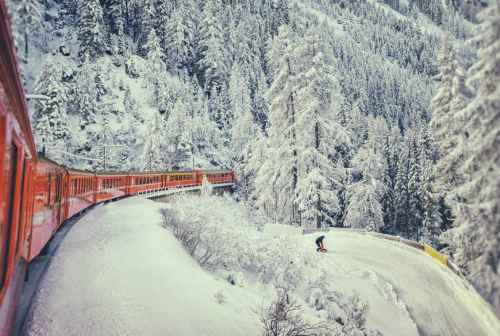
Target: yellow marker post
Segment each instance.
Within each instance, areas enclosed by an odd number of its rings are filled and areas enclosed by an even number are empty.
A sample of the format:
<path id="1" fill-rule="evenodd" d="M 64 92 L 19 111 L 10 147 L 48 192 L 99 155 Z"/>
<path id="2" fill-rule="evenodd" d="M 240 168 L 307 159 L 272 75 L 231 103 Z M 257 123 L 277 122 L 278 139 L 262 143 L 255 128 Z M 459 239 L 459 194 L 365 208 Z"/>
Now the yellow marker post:
<path id="1" fill-rule="evenodd" d="M 428 254 L 428 255 L 432 257 L 445 266 L 448 266 L 448 257 L 444 255 L 443 255 L 437 251 L 429 245 L 428 244 L 424 244 L 424 252 Z"/>

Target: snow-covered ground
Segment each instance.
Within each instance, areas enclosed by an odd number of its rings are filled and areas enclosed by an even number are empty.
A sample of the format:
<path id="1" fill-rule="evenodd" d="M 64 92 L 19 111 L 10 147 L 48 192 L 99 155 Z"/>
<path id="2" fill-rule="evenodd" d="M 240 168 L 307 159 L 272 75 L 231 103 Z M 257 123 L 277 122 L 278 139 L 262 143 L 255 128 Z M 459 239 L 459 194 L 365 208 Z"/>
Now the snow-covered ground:
<path id="1" fill-rule="evenodd" d="M 169 231 L 162 226 L 161 208 L 183 208 L 183 216 L 189 215 L 189 209 L 201 209 L 204 203 L 196 204 L 196 197 L 191 195 L 191 201 L 181 206 L 174 202 L 166 204 L 134 198 L 97 207 L 84 216 L 73 228 L 63 242 L 47 272 L 34 302 L 26 328 L 27 335 L 107 335 L 262 335 L 261 311 L 273 298 L 273 281 L 268 281 L 248 271 L 238 273 L 244 279 L 237 279 L 236 285 L 230 284 L 220 270 L 208 271 L 199 265 Z M 333 231 L 326 234 L 327 254 L 314 253 L 314 235 L 302 235 L 299 230 L 286 226 L 271 224 L 261 227 L 247 223 L 243 209 L 239 213 L 226 213 L 231 209 L 240 205 L 224 206 L 225 198 L 217 198 L 212 209 L 197 211 L 206 215 L 207 228 L 213 229 L 214 218 L 224 213 L 228 216 L 219 220 L 225 225 L 242 226 L 248 241 L 235 241 L 246 250 L 246 243 L 260 241 L 264 243 L 260 250 L 270 245 L 277 245 L 290 262 L 301 266 L 297 270 L 310 272 L 298 282 L 295 291 L 304 308 L 304 314 L 310 320 L 321 319 L 326 312 L 309 303 L 313 293 L 305 293 L 309 287 L 304 285 L 326 274 L 328 284 L 332 286 L 339 297 L 350 297 L 357 292 L 361 301 L 367 303 L 366 327 L 386 335 L 500 335 L 500 324 L 476 293 L 470 290 L 463 281 L 429 257 L 418 251 L 397 243 L 353 232 Z M 345 335 L 363 335 L 363 333 L 345 333 Z M 198 215 L 191 213 L 192 220 Z"/>

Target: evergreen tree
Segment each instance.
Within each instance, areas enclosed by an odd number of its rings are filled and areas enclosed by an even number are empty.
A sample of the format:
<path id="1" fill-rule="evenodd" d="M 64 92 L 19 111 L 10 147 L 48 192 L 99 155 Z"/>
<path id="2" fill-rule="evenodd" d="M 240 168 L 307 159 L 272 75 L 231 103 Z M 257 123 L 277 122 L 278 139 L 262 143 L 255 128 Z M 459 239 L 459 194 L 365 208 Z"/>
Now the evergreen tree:
<path id="1" fill-rule="evenodd" d="M 273 46 L 271 50 L 270 59 L 274 69 L 274 81 L 268 92 L 268 98 L 271 102 L 269 116 L 270 126 L 268 132 L 269 138 L 261 144 L 267 148 L 266 159 L 257 173 L 256 182 L 257 205 L 267 213 L 270 217 L 274 217 L 276 221 L 288 223 L 297 222 L 297 205 L 294 197 L 298 181 L 298 156 L 296 138 L 295 122 L 297 111 L 296 90 L 301 83 L 293 67 L 294 63 L 293 52 L 297 44 L 297 38 L 294 32 L 287 26 L 282 26 L 279 34 L 273 42 Z"/>
<path id="2" fill-rule="evenodd" d="M 79 8 L 79 25 L 78 38 L 80 45 L 79 53 L 82 58 L 89 57 L 93 58 L 98 55 L 103 51 L 104 29 L 102 25 L 103 19 L 102 8 L 98 0 L 91 0 L 82 2 Z"/>
<path id="3" fill-rule="evenodd" d="M 327 46 L 316 31 L 308 31 L 303 45 L 295 50 L 297 78 L 300 86 L 296 90 L 297 108 L 296 129 L 298 160 L 298 177 L 296 195 L 302 224 L 306 226 L 314 225 L 319 228 L 327 224 L 333 224 L 335 220 L 331 216 L 340 212 L 339 206 L 338 192 L 345 179 L 345 169 L 342 157 L 349 142 L 349 136 L 346 131 L 338 121 L 338 115 L 343 103 L 343 98 L 338 80 L 335 76 L 336 72 L 334 60 L 327 56 Z"/>
<path id="4" fill-rule="evenodd" d="M 22 33 L 24 40 L 24 61 L 27 62 L 29 57 L 29 40 L 30 36 L 32 36 L 36 29 L 40 27 L 41 14 L 38 8 L 37 0 L 19 0 L 17 6 L 16 10 L 17 26 L 22 28 Z"/>
<path id="5" fill-rule="evenodd" d="M 98 111 L 98 106 L 97 102 L 98 90 L 95 79 L 96 75 L 94 65 L 90 63 L 90 59 L 86 58 L 83 63 L 77 76 L 76 96 L 76 103 L 81 122 L 80 126 L 81 130 L 85 130 L 90 125 L 95 123 L 95 118 Z"/>
<path id="6" fill-rule="evenodd" d="M 37 101 L 35 120 L 35 132 L 41 140 L 39 144 L 39 150 L 45 151 L 50 157 L 59 161 L 62 160 L 61 151 L 65 151 L 69 133 L 66 111 L 66 105 L 67 99 L 66 90 L 61 81 L 61 66 L 55 61 L 49 61 L 44 66 L 42 72 L 37 80 L 35 88 L 36 93 L 46 98 Z"/>
<path id="7" fill-rule="evenodd" d="M 498 149 L 500 145 L 500 74 L 498 70 L 500 63 L 500 3 L 490 5 L 480 16 L 481 22 L 480 30 L 475 38 L 479 43 L 478 59 L 471 69 L 468 80 L 471 86 L 477 87 L 477 92 L 466 109 L 465 137 L 467 141 L 463 150 L 468 155 L 461 163 L 458 170 L 465 178 L 465 182 L 455 190 L 461 201 L 455 209 L 456 222 L 452 234 L 452 250 L 459 263 L 464 266 L 469 278 L 484 297 L 492 303 L 498 314 L 500 310 L 500 277 L 498 265 L 500 264 L 500 183 L 500 153 Z"/>
<path id="8" fill-rule="evenodd" d="M 188 108 L 183 98 L 178 98 L 165 124 L 165 139 L 168 149 L 168 162 L 170 167 L 174 168 L 182 167 L 184 162 L 185 163 L 189 162 L 190 155 L 192 154 L 192 126 L 188 121 Z"/>
<path id="9" fill-rule="evenodd" d="M 161 145 L 164 141 L 163 133 L 164 127 L 161 117 L 157 113 L 154 118 L 150 122 L 148 135 L 144 144 L 143 152 L 141 162 L 143 171 L 158 171 L 165 170 L 166 168 L 162 160 L 163 156 L 163 152 L 161 150 Z"/>
<path id="10" fill-rule="evenodd" d="M 231 74 L 229 95 L 233 117 L 232 134 L 232 139 L 233 153 L 237 156 L 244 156 L 245 150 L 252 137 L 255 135 L 255 130 L 252 112 L 251 99 L 247 81 L 245 79 L 241 74 L 239 64 L 235 63 L 233 66 Z"/>
<path id="11" fill-rule="evenodd" d="M 138 13 L 137 18 L 138 51 L 141 56 L 146 55 L 149 51 L 148 44 L 150 41 L 150 37 L 154 28 L 155 19 L 156 15 L 155 8 L 153 5 L 153 0 L 141 0 L 139 5 L 141 6 L 137 8 Z"/>
<path id="12" fill-rule="evenodd" d="M 348 199 L 347 214 L 344 222 L 344 226 L 358 228 L 368 228 L 372 230 L 380 231 L 384 224 L 384 217 L 382 203 L 385 192 L 384 178 L 387 171 L 387 162 L 384 157 L 384 144 L 389 132 L 386 122 L 381 118 L 368 118 L 367 123 L 373 126 L 368 131 L 368 136 L 366 142 L 359 150 L 353 158 L 351 163 L 359 172 L 354 176 L 356 180 L 353 184 L 348 187 L 347 193 Z"/>
<path id="13" fill-rule="evenodd" d="M 189 74 L 193 73 L 195 66 L 198 22 L 198 8 L 196 4 L 193 0 L 186 0 L 181 2 L 168 21 L 164 45 L 168 61 L 168 65 L 169 69 L 174 70 L 187 69 Z"/>
<path id="14" fill-rule="evenodd" d="M 229 61 L 225 47 L 225 40 L 221 14 L 223 13 L 221 0 L 206 0 L 204 7 L 204 15 L 201 24 L 200 57 L 199 64 L 203 80 L 205 92 L 218 94 L 222 90 L 226 89 L 229 69 L 228 68 Z"/>

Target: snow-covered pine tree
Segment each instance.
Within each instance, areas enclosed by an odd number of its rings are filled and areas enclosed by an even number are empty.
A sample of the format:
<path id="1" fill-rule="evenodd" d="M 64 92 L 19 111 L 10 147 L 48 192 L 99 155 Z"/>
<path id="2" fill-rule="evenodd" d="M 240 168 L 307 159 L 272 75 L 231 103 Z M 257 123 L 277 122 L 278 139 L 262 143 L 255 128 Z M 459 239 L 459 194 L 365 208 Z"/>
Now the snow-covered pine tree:
<path id="1" fill-rule="evenodd" d="M 434 181 L 436 175 L 436 166 L 427 156 L 424 151 L 421 151 L 420 160 L 422 168 L 421 185 L 421 192 L 423 213 L 422 224 L 422 233 L 419 238 L 426 243 L 438 248 L 440 244 L 439 236 L 442 232 L 443 226 L 443 213 L 446 209 L 441 209 L 440 195 L 435 193 L 433 189 Z"/>
<path id="2" fill-rule="evenodd" d="M 347 189 L 348 202 L 344 226 L 358 228 L 366 228 L 377 231 L 381 230 L 384 224 L 384 217 L 382 205 L 382 201 L 385 193 L 384 178 L 387 171 L 387 161 L 384 156 L 384 143 L 388 136 L 389 130 L 386 122 L 380 117 L 378 118 L 370 118 L 365 122 L 372 126 L 368 130 L 368 137 L 366 142 L 359 150 L 353 158 L 351 163 L 354 168 L 351 178 L 356 180 Z"/>
<path id="3" fill-rule="evenodd" d="M 247 80 L 250 91 L 250 93 L 255 93 L 258 79 L 262 72 L 260 63 L 258 45 L 260 42 L 261 36 L 256 36 L 254 31 L 257 24 L 251 20 L 251 17 L 242 17 L 240 22 L 232 30 L 230 35 L 231 37 L 230 45 L 231 51 L 231 58 L 234 63 L 238 63 L 241 75 Z"/>
<path id="4" fill-rule="evenodd" d="M 191 75 L 194 71 L 198 33 L 198 21 L 199 9 L 196 3 L 192 0 L 185 0 L 180 2 L 178 6 L 172 14 L 168 21 L 167 26 L 164 47 L 167 57 L 167 64 L 169 69 L 173 71 L 178 71 L 187 70 Z"/>
<path id="5" fill-rule="evenodd" d="M 500 150 L 500 81 L 500 7 L 500 2 L 494 2 L 480 15 L 481 25 L 475 39 L 479 42 L 478 59 L 472 67 L 468 80 L 471 86 L 477 87 L 477 91 L 467 108 L 467 117 L 464 129 L 467 140 L 464 151 L 468 154 L 459 167 L 459 172 L 465 176 L 465 183 L 458 187 L 456 191 L 462 201 L 455 209 L 456 223 L 451 232 L 454 255 L 457 260 L 465 269 L 469 278 L 484 297 L 493 305 L 500 316 L 500 273 L 498 265 L 500 264 L 500 191 Z"/>
<path id="6" fill-rule="evenodd" d="M 409 153 L 407 170 L 408 176 L 408 186 L 407 203 L 408 207 L 405 209 L 408 213 L 404 234 L 407 238 L 414 240 L 420 240 L 422 232 L 422 225 L 424 214 L 423 202 L 422 181 L 423 162 L 420 160 L 421 148 L 418 142 L 419 140 L 417 130 L 412 129 L 407 134 L 406 138 L 407 138 Z"/>
<path id="7" fill-rule="evenodd" d="M 350 138 L 346 130 L 339 122 L 338 115 L 344 100 L 336 74 L 335 61 L 329 55 L 328 47 L 323 38 L 316 30 L 307 31 L 303 44 L 296 47 L 294 51 L 293 69 L 296 73 L 298 84 L 295 90 L 296 108 L 295 127 L 296 131 L 298 171 L 297 186 L 295 193 L 302 225 L 310 227 L 320 227 L 334 224 L 334 220 L 331 216 L 339 212 L 338 192 L 345 180 L 346 173 L 342 157 L 346 149 L 350 144 Z"/>
<path id="8" fill-rule="evenodd" d="M 82 131 L 90 125 L 95 123 L 95 117 L 98 110 L 97 97 L 98 91 L 95 80 L 95 75 L 94 64 L 92 64 L 87 53 L 87 57 L 84 57 L 83 63 L 77 76 L 76 86 L 75 91 L 76 89 L 76 107 L 80 117 L 80 127 Z"/>
<path id="9" fill-rule="evenodd" d="M 165 126 L 163 120 L 159 114 L 155 114 L 155 116 L 151 120 L 148 128 L 149 132 L 148 131 L 149 136 L 145 140 L 144 146 L 142 151 L 141 164 L 141 169 L 144 171 L 160 171 L 166 169 L 164 162 L 163 163 L 164 154 L 161 150 L 161 146 L 164 142 L 165 139 L 164 134 Z"/>
<path id="10" fill-rule="evenodd" d="M 183 167 L 183 163 L 188 163 L 193 150 L 192 149 L 192 141 L 193 137 L 192 132 L 191 125 L 188 118 L 188 109 L 187 105 L 182 97 L 179 97 L 175 103 L 171 112 L 168 117 L 164 126 L 165 128 L 164 133 L 164 139 L 168 154 L 168 163 L 170 168 L 176 168 Z"/>
<path id="11" fill-rule="evenodd" d="M 231 72 L 229 93 L 233 118 L 231 133 L 232 159 L 237 175 L 240 189 L 244 198 L 248 198 L 249 182 L 249 174 L 251 170 L 248 166 L 248 160 L 251 155 L 253 141 L 258 134 L 259 130 L 253 119 L 252 104 L 250 92 L 246 78 L 242 76 L 239 64 L 235 62 Z"/>
<path id="12" fill-rule="evenodd" d="M 35 132 L 41 140 L 39 144 L 39 150 L 45 152 L 49 157 L 61 162 L 62 157 L 61 152 L 67 150 L 66 146 L 68 142 L 68 122 L 66 112 L 66 104 L 67 100 L 66 89 L 61 81 L 61 66 L 57 61 L 51 60 L 45 64 L 35 86 L 35 93 L 46 98 L 37 100 L 35 118 Z"/>
<path id="13" fill-rule="evenodd" d="M 220 87 L 212 87 L 208 101 L 208 109 L 211 119 L 216 123 L 218 127 L 224 135 L 224 140 L 227 146 L 230 138 L 230 132 L 233 119 L 231 110 L 230 105 L 230 99 L 228 95 L 228 90 L 225 84 L 224 86 Z"/>
<path id="14" fill-rule="evenodd" d="M 153 0 L 140 0 L 137 5 L 141 6 L 136 8 L 138 12 L 137 19 L 137 37 L 138 53 L 143 56 L 147 54 L 149 50 L 147 46 L 150 40 L 150 36 L 155 26 L 155 20 L 156 16 L 155 7 L 153 4 Z"/>
<path id="15" fill-rule="evenodd" d="M 458 185 L 462 184 L 464 177 L 459 174 L 458 169 L 464 159 L 467 155 L 464 150 L 467 140 L 465 136 L 464 129 L 468 113 L 466 108 L 468 103 L 470 94 L 465 84 L 465 75 L 463 69 L 457 64 L 455 67 L 455 72 L 451 87 L 448 115 L 442 116 L 438 114 L 433 116 L 431 123 L 434 133 L 437 138 L 438 150 L 439 153 L 436 170 L 438 173 L 436 176 L 434 189 L 444 198 L 450 207 L 456 200 L 455 191 Z M 442 126 L 437 127 L 438 123 Z"/>
<path id="16" fill-rule="evenodd" d="M 229 89 L 229 96 L 233 118 L 232 133 L 232 139 L 233 153 L 237 156 L 244 155 L 245 150 L 250 140 L 255 134 L 250 93 L 247 80 L 242 75 L 239 64 L 235 63 L 232 68 Z"/>
<path id="17" fill-rule="evenodd" d="M 143 48 L 146 54 L 146 58 L 151 66 L 151 76 L 157 76 L 165 71 L 165 65 L 163 61 L 163 52 L 161 48 L 159 39 L 154 28 L 152 28 L 147 38 L 147 40 Z"/>
<path id="18" fill-rule="evenodd" d="M 16 26 L 22 30 L 22 34 L 24 39 L 24 62 L 27 62 L 29 58 L 29 42 L 30 36 L 32 36 L 37 27 L 39 27 L 41 19 L 41 14 L 38 8 L 38 2 L 35 0 L 18 0 L 16 11 Z"/>
<path id="19" fill-rule="evenodd" d="M 156 0 L 154 4 L 155 8 L 156 16 L 154 22 L 154 27 L 160 40 L 160 43 L 164 52 L 167 53 L 166 44 L 166 39 L 169 34 L 168 25 L 169 22 L 176 5 L 174 1 L 168 0 Z"/>
<path id="20" fill-rule="evenodd" d="M 393 219 L 394 221 L 392 225 L 393 233 L 398 234 L 405 233 L 408 231 L 407 227 L 410 214 L 409 213 L 409 188 L 410 152 L 408 145 L 405 140 L 401 145 L 398 155 L 396 176 L 395 180 L 394 201 L 394 215 Z"/>
<path id="21" fill-rule="evenodd" d="M 256 182 L 257 206 L 264 210 L 267 215 L 274 218 L 277 222 L 293 223 L 298 221 L 296 200 L 294 198 L 298 181 L 298 156 L 296 138 L 295 122 L 297 110 L 296 91 L 301 84 L 294 68 L 294 49 L 297 45 L 297 35 L 287 26 L 281 26 L 279 35 L 274 39 L 270 54 L 270 59 L 274 72 L 274 80 L 267 94 L 270 103 L 268 139 L 261 144 L 267 147 L 266 159 L 257 173 Z"/>
<path id="22" fill-rule="evenodd" d="M 402 142 L 402 138 L 398 128 L 396 127 L 391 127 L 388 136 L 384 139 L 383 144 L 384 157 L 386 162 L 386 170 L 383 176 L 384 189 L 385 189 L 384 195 L 382 203 L 383 204 L 384 222 L 384 232 L 393 233 L 393 234 L 397 233 L 395 216 L 397 212 L 397 195 L 396 188 L 399 175 L 398 174 L 398 166 L 401 159 L 399 154 L 401 150 L 400 147 Z"/>
<path id="23" fill-rule="evenodd" d="M 93 59 L 96 55 L 100 55 L 102 53 L 104 44 L 103 43 L 104 36 L 103 17 L 102 8 L 98 0 L 89 0 L 87 1 L 83 1 L 79 6 L 79 24 L 78 39 L 80 43 L 79 54 L 83 59 L 88 56 Z"/>
<path id="24" fill-rule="evenodd" d="M 204 5 L 203 10 L 203 16 L 200 29 L 200 56 L 199 65 L 201 72 L 202 81 L 204 85 L 205 92 L 210 93 L 211 98 L 214 93 L 217 94 L 227 86 L 229 67 L 229 62 L 225 45 L 224 30 L 222 24 L 222 16 L 223 10 L 221 0 L 207 0 Z"/>
<path id="25" fill-rule="evenodd" d="M 162 112 L 166 110 L 166 86 L 168 81 L 166 77 L 166 66 L 163 60 L 164 55 L 160 45 L 159 39 L 157 36 L 154 27 L 150 32 L 147 43 L 143 46 L 143 52 L 146 52 L 146 57 L 149 63 L 146 75 L 147 80 L 153 93 L 153 100 L 152 105 L 158 108 L 158 110 Z"/>
<path id="26" fill-rule="evenodd" d="M 451 109 L 451 102 L 453 98 L 452 93 L 453 82 L 456 75 L 456 63 L 454 53 L 449 36 L 445 35 L 443 39 L 442 46 L 439 52 L 438 57 L 440 65 L 440 73 L 438 77 L 440 81 L 440 85 L 436 94 L 432 100 L 431 104 L 432 116 L 431 125 L 433 130 L 434 138 L 438 141 L 440 156 L 444 157 L 448 155 L 455 145 L 453 135 L 453 124 L 455 120 L 455 116 Z"/>

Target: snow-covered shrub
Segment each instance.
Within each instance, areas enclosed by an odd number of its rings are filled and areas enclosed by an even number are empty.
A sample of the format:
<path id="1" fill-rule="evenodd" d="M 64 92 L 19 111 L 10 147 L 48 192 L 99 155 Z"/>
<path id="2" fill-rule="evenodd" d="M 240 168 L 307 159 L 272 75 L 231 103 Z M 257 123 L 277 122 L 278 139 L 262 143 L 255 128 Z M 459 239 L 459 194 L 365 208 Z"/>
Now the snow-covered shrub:
<path id="1" fill-rule="evenodd" d="M 377 335 L 379 331 L 369 330 L 365 327 L 366 321 L 366 315 L 368 311 L 368 305 L 360 299 L 358 295 L 347 296 L 334 290 L 331 278 L 324 274 L 313 281 L 306 287 L 305 292 L 310 294 L 306 298 L 306 302 L 315 310 L 323 313 L 327 320 L 337 325 L 342 331 L 341 335 L 358 336 Z"/>
<path id="2" fill-rule="evenodd" d="M 310 336 L 333 335 L 338 334 L 329 329 L 326 323 L 319 323 L 313 324 L 303 319 L 302 307 L 298 304 L 296 300 L 292 298 L 290 292 L 285 288 L 277 288 L 277 298 L 262 312 L 261 321 L 263 325 L 263 336 Z"/>
<path id="3" fill-rule="evenodd" d="M 132 55 L 126 60 L 125 65 L 125 70 L 128 75 L 132 78 L 139 78 L 141 73 L 140 64 L 142 64 L 142 60 L 139 56 L 133 55 Z"/>
<path id="4" fill-rule="evenodd" d="M 226 302 L 226 298 L 222 289 L 221 289 L 214 294 L 214 298 L 215 298 L 218 304 L 224 304 Z"/>
<path id="5" fill-rule="evenodd" d="M 201 194 L 204 196 L 209 196 L 211 195 L 213 191 L 213 187 L 212 186 L 208 180 L 206 175 L 203 176 Z"/>
<path id="6" fill-rule="evenodd" d="M 234 223 L 238 218 L 242 218 L 242 222 L 247 223 L 248 214 L 233 201 L 229 201 L 227 198 L 190 196 L 182 195 L 174 199 L 175 205 L 175 210 L 169 209 L 161 209 L 164 217 L 165 226 L 171 228 L 175 236 L 179 239 L 198 262 L 207 269 L 239 270 L 244 268 L 249 263 L 249 259 L 252 253 L 246 253 L 251 250 L 250 243 L 247 238 L 250 228 Z"/>
<path id="7" fill-rule="evenodd" d="M 164 226 L 170 228 L 175 236 L 183 245 L 188 251 L 191 255 L 195 255 L 198 246 L 200 241 L 201 232 L 201 227 L 194 222 L 190 222 L 186 221 L 180 222 L 170 210 L 165 209 L 161 209 L 161 213 L 163 217 L 163 222 Z"/>
<path id="8" fill-rule="evenodd" d="M 245 285 L 245 278 L 242 272 L 229 272 L 227 275 L 226 279 L 230 284 L 239 286 L 240 287 L 244 287 Z"/>

